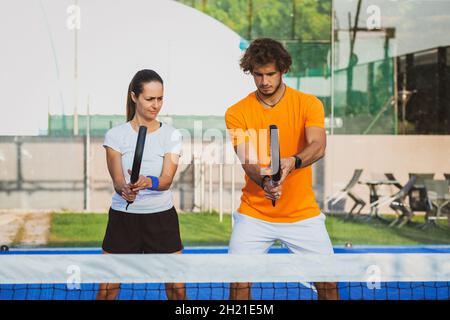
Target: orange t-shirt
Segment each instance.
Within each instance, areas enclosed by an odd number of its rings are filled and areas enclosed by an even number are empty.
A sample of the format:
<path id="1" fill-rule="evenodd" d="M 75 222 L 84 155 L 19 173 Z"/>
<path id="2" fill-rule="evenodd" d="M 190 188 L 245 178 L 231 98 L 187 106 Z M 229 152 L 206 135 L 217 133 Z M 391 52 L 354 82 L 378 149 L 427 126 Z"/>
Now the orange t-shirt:
<path id="1" fill-rule="evenodd" d="M 255 91 L 226 110 L 225 118 L 226 124 L 229 131 L 233 145 L 236 146 L 247 140 L 253 146 L 258 162 L 261 166 L 268 166 L 270 161 L 265 150 L 269 150 L 269 126 L 273 124 L 278 125 L 281 158 L 289 157 L 299 153 L 306 146 L 305 128 L 314 126 L 324 128 L 324 109 L 320 100 L 314 96 L 296 90 L 286 86 L 286 92 L 281 101 L 274 108 L 264 108 L 257 99 Z M 273 208 L 271 200 L 265 198 L 263 189 L 245 174 L 246 183 L 242 191 L 241 203 L 238 212 L 255 218 L 271 222 L 278 222 L 282 223 L 299 221 L 319 215 L 320 209 L 316 201 L 312 186 L 312 168 L 310 166 L 295 170 L 288 175 L 283 184 L 281 196 Z"/>

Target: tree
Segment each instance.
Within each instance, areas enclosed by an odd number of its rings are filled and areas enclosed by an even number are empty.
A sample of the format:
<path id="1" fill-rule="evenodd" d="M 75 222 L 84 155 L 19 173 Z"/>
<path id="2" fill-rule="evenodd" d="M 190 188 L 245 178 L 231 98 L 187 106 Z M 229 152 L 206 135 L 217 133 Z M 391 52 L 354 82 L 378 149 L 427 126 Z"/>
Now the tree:
<path id="1" fill-rule="evenodd" d="M 298 76 L 310 74 L 326 76 L 329 71 L 327 65 L 327 57 L 330 47 L 331 11 L 331 0 L 324 1 L 310 0 L 214 0 L 180 0 L 178 1 L 202 11 L 226 25 L 246 39 L 250 40 L 261 37 L 269 37 L 283 41 L 293 58 L 293 64 L 291 70 L 291 75 Z"/>

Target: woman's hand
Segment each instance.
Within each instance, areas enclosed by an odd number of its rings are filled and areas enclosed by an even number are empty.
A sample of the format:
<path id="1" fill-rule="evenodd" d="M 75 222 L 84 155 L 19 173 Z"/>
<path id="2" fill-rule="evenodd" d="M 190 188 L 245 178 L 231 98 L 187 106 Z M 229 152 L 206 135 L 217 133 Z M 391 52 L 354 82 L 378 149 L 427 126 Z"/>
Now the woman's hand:
<path id="1" fill-rule="evenodd" d="M 142 175 L 140 175 L 137 182 L 133 184 L 131 183 L 128 184 L 128 185 L 132 191 L 137 193 L 141 190 L 149 188 L 153 187 L 152 186 L 152 180 Z M 132 171 L 131 169 L 128 169 L 128 172 L 131 176 Z"/>
<path id="2" fill-rule="evenodd" d="M 124 184 L 121 191 L 121 197 L 127 201 L 131 202 L 135 202 L 134 201 L 136 197 L 138 192 L 136 192 L 132 191 L 129 185 L 130 184 Z"/>

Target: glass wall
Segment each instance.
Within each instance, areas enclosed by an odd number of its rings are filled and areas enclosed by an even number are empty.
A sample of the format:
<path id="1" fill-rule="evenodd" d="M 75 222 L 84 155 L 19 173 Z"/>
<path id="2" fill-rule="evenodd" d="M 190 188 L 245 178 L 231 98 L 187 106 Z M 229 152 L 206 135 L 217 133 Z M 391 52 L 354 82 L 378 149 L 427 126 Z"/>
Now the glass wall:
<path id="1" fill-rule="evenodd" d="M 449 120 L 450 101 L 448 97 L 448 48 L 450 41 L 439 30 L 450 30 L 450 4 L 442 1 L 361 1 L 335 0 L 333 4 L 333 53 L 332 108 L 330 115 L 342 126 L 333 128 L 328 141 L 327 155 L 325 161 L 325 193 L 330 200 L 327 204 L 331 217 L 336 216 L 329 230 L 336 241 L 363 244 L 398 245 L 405 244 L 446 244 L 450 241 L 449 207 L 439 210 L 439 199 L 448 193 L 449 151 L 450 147 Z"/>

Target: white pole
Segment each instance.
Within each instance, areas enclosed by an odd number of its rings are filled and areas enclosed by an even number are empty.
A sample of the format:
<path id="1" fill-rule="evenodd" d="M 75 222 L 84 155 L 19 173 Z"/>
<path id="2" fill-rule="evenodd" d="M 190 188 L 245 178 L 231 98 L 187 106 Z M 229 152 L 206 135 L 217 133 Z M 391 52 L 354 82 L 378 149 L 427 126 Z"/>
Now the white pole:
<path id="1" fill-rule="evenodd" d="M 332 0 L 331 3 L 332 8 L 331 9 L 332 18 L 331 21 L 331 36 L 330 57 L 331 55 L 330 62 L 330 69 L 331 73 L 330 77 L 331 82 L 330 86 L 331 94 L 330 98 L 331 110 L 331 116 L 330 123 L 331 135 L 334 135 L 334 83 L 335 79 L 334 75 L 335 61 L 335 49 L 334 45 L 335 39 L 335 20 L 334 1 Z"/>
<path id="2" fill-rule="evenodd" d="M 395 56 L 393 57 L 394 73 L 394 101 L 395 99 L 394 108 L 394 134 L 397 135 L 398 135 L 398 77 L 397 79 L 398 75 L 397 67 L 398 69 L 397 61 L 397 57 Z"/>
<path id="3" fill-rule="evenodd" d="M 205 165 L 206 164 L 202 163 L 200 165 L 201 184 L 201 202 L 200 207 L 202 212 L 205 211 Z"/>
<path id="4" fill-rule="evenodd" d="M 198 213 L 201 209 L 201 191 L 199 187 L 201 184 L 201 170 L 200 168 L 198 156 L 194 155 L 193 163 L 194 175 L 194 206 L 193 211 Z"/>
<path id="5" fill-rule="evenodd" d="M 76 137 L 79 133 L 78 114 L 78 26 L 75 26 L 74 33 L 74 114 L 73 133 Z M 78 0 L 75 0 L 75 6 L 78 7 Z"/>
<path id="6" fill-rule="evenodd" d="M 212 174 L 213 166 L 211 162 L 209 165 L 209 212 L 212 212 L 212 191 L 213 193 L 212 184 L 212 179 L 213 175 Z"/>
<path id="7" fill-rule="evenodd" d="M 220 178 L 219 185 L 219 210 L 220 222 L 224 221 L 223 220 L 223 164 L 219 164 L 219 168 L 220 174 L 219 173 Z"/>
<path id="8" fill-rule="evenodd" d="M 330 102 L 331 106 L 330 125 L 330 134 L 332 138 L 334 135 L 334 94 L 335 78 L 334 74 L 335 64 L 335 20 L 336 16 L 334 4 L 334 0 L 331 0 L 331 29 L 330 62 L 330 73 L 331 71 L 330 80 L 331 81 L 330 88 Z M 334 167 L 330 166 L 330 173 L 325 170 L 324 189 L 323 197 L 324 201 L 324 207 L 327 212 L 330 212 L 329 203 L 325 201 L 328 197 L 327 188 L 327 181 L 334 181 Z M 334 158 L 334 149 L 332 146 L 328 154 L 331 155 L 332 162 Z M 325 160 L 324 165 L 326 169 L 326 162 L 330 161 L 330 156 L 329 156 L 323 160 Z M 331 175 L 331 180 L 327 179 L 327 175 Z M 335 187 L 332 184 L 331 188 Z M 331 189 L 331 194 L 333 191 Z"/>
<path id="9" fill-rule="evenodd" d="M 51 122 L 51 98 L 52 97 L 48 96 L 48 106 L 47 123 L 47 135 L 49 136 L 51 132 L 51 125 L 50 120 Z"/>
<path id="10" fill-rule="evenodd" d="M 234 160 L 231 167 L 231 173 L 232 177 L 231 184 L 231 214 L 235 209 L 235 165 Z"/>
<path id="11" fill-rule="evenodd" d="M 90 167 L 91 163 L 90 140 L 90 96 L 88 95 L 87 103 L 86 122 L 86 147 L 85 157 L 86 155 L 85 164 L 85 171 L 86 169 L 85 176 L 85 180 L 86 178 L 85 185 L 85 204 L 84 208 L 86 212 L 90 211 L 91 207 L 90 188 L 91 190 L 91 171 Z"/>

